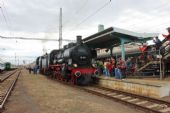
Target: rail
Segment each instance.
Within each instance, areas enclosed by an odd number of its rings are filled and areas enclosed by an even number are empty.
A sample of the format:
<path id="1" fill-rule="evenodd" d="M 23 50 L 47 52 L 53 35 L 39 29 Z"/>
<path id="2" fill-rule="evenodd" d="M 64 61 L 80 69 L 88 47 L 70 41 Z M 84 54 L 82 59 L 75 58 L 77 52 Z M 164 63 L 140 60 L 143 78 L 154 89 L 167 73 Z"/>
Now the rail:
<path id="1" fill-rule="evenodd" d="M 9 77 L 17 72 L 17 70 L 14 71 L 6 75 L 2 75 L 6 77 L 0 78 L 0 83 L 4 81 L 9 78 Z"/>
<path id="2" fill-rule="evenodd" d="M 138 109 L 144 111 L 155 113 L 170 113 L 170 102 L 154 98 L 143 96 L 142 96 L 135 94 L 130 93 L 117 90 L 107 88 L 96 85 L 92 86 L 76 86 L 69 83 L 61 82 L 63 81 L 57 81 L 60 83 L 67 86 L 71 87 L 88 92 L 89 93 L 95 94 L 95 95 L 103 97 L 116 101 L 120 102 L 124 104 L 129 105 Z"/>
<path id="3" fill-rule="evenodd" d="M 96 86 L 94 87 L 88 87 L 80 88 L 83 90 L 96 95 L 100 96 L 117 101 L 122 103 L 127 104 L 142 110 L 144 111 L 156 113 L 163 113 L 167 112 L 169 113 L 170 111 L 170 102 L 165 101 L 161 100 L 148 97 L 142 96 L 137 95 L 129 93 L 116 90 L 114 90 L 102 87 Z"/>
<path id="4" fill-rule="evenodd" d="M 8 98 L 12 90 L 15 85 L 17 80 L 18 80 L 18 78 L 21 73 L 21 71 L 19 71 L 17 75 L 16 76 L 16 77 L 12 82 L 10 86 L 6 92 L 5 95 L 1 96 L 3 97 L 3 99 L 0 105 L 0 111 L 3 109 L 4 105 Z M 14 74 L 15 74 L 15 73 L 14 72 Z"/>

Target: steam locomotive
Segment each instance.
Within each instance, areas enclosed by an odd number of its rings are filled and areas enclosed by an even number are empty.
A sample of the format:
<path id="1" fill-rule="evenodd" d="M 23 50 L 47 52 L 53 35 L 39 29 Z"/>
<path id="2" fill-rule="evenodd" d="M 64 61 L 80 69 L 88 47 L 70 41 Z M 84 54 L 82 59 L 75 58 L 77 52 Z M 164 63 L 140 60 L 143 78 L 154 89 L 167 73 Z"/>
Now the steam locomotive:
<path id="1" fill-rule="evenodd" d="M 96 82 L 97 81 L 97 77 L 99 73 L 96 68 L 95 64 L 95 60 L 94 60 L 97 56 L 96 50 L 94 50 L 88 47 L 86 44 L 82 43 L 82 41 L 81 36 L 77 36 L 77 43 L 70 43 L 67 45 L 65 45 L 63 49 L 60 49 L 51 51 L 51 53 L 41 56 L 36 59 L 36 64 L 39 68 L 40 69 L 40 73 L 48 75 L 52 77 L 60 80 L 69 82 L 69 81 L 74 84 L 81 85 L 85 85 Z"/>

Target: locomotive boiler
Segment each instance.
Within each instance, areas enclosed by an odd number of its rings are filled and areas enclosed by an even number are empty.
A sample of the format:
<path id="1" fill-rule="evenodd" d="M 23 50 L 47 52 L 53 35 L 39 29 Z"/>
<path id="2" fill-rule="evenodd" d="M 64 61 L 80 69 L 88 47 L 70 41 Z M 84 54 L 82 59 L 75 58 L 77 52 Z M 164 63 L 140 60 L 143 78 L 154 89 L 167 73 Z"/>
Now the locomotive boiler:
<path id="1" fill-rule="evenodd" d="M 49 74 L 52 78 L 56 78 L 63 81 L 69 81 L 74 84 L 82 85 L 86 85 L 94 82 L 98 79 L 97 78 L 96 76 L 99 74 L 95 66 L 95 60 L 94 60 L 97 56 L 96 50 L 92 50 L 94 49 L 88 47 L 86 44 L 82 43 L 81 38 L 81 36 L 78 36 L 77 39 L 77 43 L 69 43 L 69 44 L 64 46 L 63 49 L 60 49 L 51 51 L 51 53 L 37 58 L 36 64 L 39 65 L 41 72 L 45 74 Z"/>

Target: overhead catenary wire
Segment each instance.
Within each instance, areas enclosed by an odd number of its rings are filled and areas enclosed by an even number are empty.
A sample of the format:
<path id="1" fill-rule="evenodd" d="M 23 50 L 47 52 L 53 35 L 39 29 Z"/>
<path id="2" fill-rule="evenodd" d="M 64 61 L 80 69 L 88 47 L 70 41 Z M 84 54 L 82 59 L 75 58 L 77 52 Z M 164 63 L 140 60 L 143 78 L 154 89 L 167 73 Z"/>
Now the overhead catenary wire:
<path id="1" fill-rule="evenodd" d="M 1 6 L 0 8 L 1 12 L 5 22 L 7 26 L 8 27 L 9 27 L 8 24 L 7 20 L 4 14 L 4 12 Z"/>
<path id="2" fill-rule="evenodd" d="M 75 24 L 74 30 L 76 28 L 85 22 L 90 18 L 97 14 L 99 12 L 104 8 L 111 3 L 111 0 L 108 0 L 110 1 L 106 3 L 101 7 L 91 14 L 85 18 L 79 23 L 76 25 Z"/>
<path id="3" fill-rule="evenodd" d="M 58 39 L 52 39 L 38 38 L 33 38 L 19 37 L 11 37 L 1 36 L 0 34 L 0 38 L 7 39 L 16 39 L 29 40 L 39 40 L 43 41 L 41 40 L 48 41 L 58 41 Z M 75 40 L 65 39 L 63 39 L 63 41 L 74 42 L 75 42 Z"/>
<path id="4" fill-rule="evenodd" d="M 123 25 L 122 23 L 129 24 L 124 26 L 124 27 L 129 28 L 130 27 L 134 28 L 134 26 L 139 26 L 139 28 L 147 25 L 147 23 L 149 23 L 148 25 L 150 25 L 150 22 L 151 22 L 155 21 L 157 24 L 157 20 L 161 19 L 159 18 L 153 17 L 147 18 L 145 19 L 145 17 L 141 17 L 140 19 L 136 19 L 135 18 L 136 22 L 130 23 L 128 22 L 132 21 L 131 22 L 135 19 L 134 18 L 138 17 L 135 15 L 133 16 L 129 17 L 131 18 L 126 18 L 122 20 L 117 22 L 117 24 L 121 23 Z M 157 12 L 159 12 L 163 10 L 166 10 L 165 7 L 168 7 L 170 6 L 169 4 L 166 3 L 168 2 L 164 3 L 156 7 L 152 8 L 152 10 L 147 12 L 148 13 L 152 13 L 152 11 Z M 164 16 L 167 17 L 165 16 L 170 14 L 164 14 L 160 13 L 162 14 L 157 13 L 159 17 L 160 16 Z M 142 24 L 140 23 L 144 21 L 148 21 L 146 22 L 145 22 Z M 157 25 L 153 26 L 156 27 L 157 27 Z M 164 7 L 162 7 L 163 5 Z M 143 10 L 142 8 L 141 10 Z M 145 20 L 143 20 L 144 18 Z M 147 26 L 149 27 L 151 26 Z"/>
<path id="5" fill-rule="evenodd" d="M 70 16 L 74 17 L 74 15 L 79 14 L 77 13 L 81 12 L 81 10 L 85 7 L 89 0 L 86 0 L 80 8 L 77 8 L 79 9 L 75 11 L 75 14 Z M 72 19 L 67 19 L 64 23 L 63 21 L 63 26 L 66 26 L 71 20 Z"/>
<path id="6" fill-rule="evenodd" d="M 2 1 L 2 5 L 4 9 L 4 11 L 5 11 L 7 16 L 8 16 L 6 7 L 5 6 L 4 2 L 5 1 L 1 0 Z"/>
<path id="7" fill-rule="evenodd" d="M 24 58 L 26 57 L 27 58 L 37 58 L 37 56 L 18 56 Z M 11 58 L 15 58 L 12 56 L 3 55 L 3 57 L 2 55 L 0 59 L 4 58 L 8 58 L 6 57 Z"/>
<path id="8" fill-rule="evenodd" d="M 140 28 L 144 26 L 145 26 L 146 29 L 146 27 L 151 29 L 148 30 L 153 30 L 158 28 L 162 26 L 163 29 L 163 26 L 166 27 L 164 26 L 169 27 L 170 26 L 169 23 L 170 21 L 164 21 L 157 23 L 159 22 L 156 22 L 155 20 L 159 20 L 161 18 L 157 19 L 154 20 L 154 21 L 149 21 L 150 20 L 151 20 L 153 19 L 148 19 L 148 20 L 149 22 L 144 22 L 146 23 L 142 24 L 142 26 L 137 27 Z M 135 26 L 138 26 L 138 24 L 132 24 L 134 25 L 132 26 L 133 25 L 131 25 L 125 26 L 128 27 L 132 27 L 130 26 L 134 27 Z M 151 22 L 152 24 L 153 22 L 157 24 L 151 25 Z M 168 26 L 165 25 L 166 23 L 167 25 Z M 142 29 L 144 29 L 143 27 Z M 166 16 L 166 15 L 165 14 L 165 16 Z M 141 24 L 140 23 L 140 25 L 141 25 Z"/>
<path id="9" fill-rule="evenodd" d="M 147 23 L 147 22 L 152 23 L 150 22 L 155 22 L 156 24 L 156 21 L 157 21 L 161 18 L 151 18 L 147 19 L 144 21 L 148 21 L 141 25 L 143 25 Z M 141 24 L 131 24 L 126 27 L 130 27 L 139 26 L 139 28 Z M 169 14 L 167 14 L 161 14 L 158 16 L 165 16 Z M 139 22 L 142 22 L 142 20 L 139 20 Z M 166 23 L 170 22 L 168 21 L 169 22 L 164 22 L 163 24 Z M 153 27 L 155 26 L 150 26 Z M 159 24 L 161 25 L 161 24 L 163 23 Z M 157 26 L 158 25 L 156 25 L 156 26 Z"/>
<path id="10" fill-rule="evenodd" d="M 170 26 L 168 23 L 170 23 L 170 21 L 166 21 L 168 22 L 160 23 L 158 25 L 150 26 L 148 26 L 152 28 L 149 30 L 153 30 L 158 28 L 162 26 L 166 26 L 163 24 L 168 24 L 165 29 Z"/>
<path id="11" fill-rule="evenodd" d="M 3 4 L 4 11 L 6 14 L 6 18 L 8 22 L 8 24 L 11 24 L 10 15 L 9 17 L 8 12 L 5 6 L 5 4 L 3 0 L 2 1 L 2 6 Z"/>
<path id="12" fill-rule="evenodd" d="M 169 4 L 168 5 L 166 5 L 167 4 L 167 2 L 156 7 L 152 8 L 152 11 L 161 11 L 157 9 L 161 9 L 166 7 L 169 6 Z M 124 19 L 119 22 L 125 22 L 126 23 L 127 21 L 131 21 L 132 20 L 132 18 L 135 18 L 136 16 L 133 16 L 130 19 Z M 141 8 L 137 10 L 143 10 L 143 8 Z M 134 24 L 130 24 L 129 26 L 134 25 Z M 148 11 L 148 12 L 151 12 L 151 11 Z M 164 7 L 161 6 L 164 6 Z M 152 19 L 153 19 L 153 18 Z M 155 19 L 155 18 L 154 18 Z M 135 25 L 136 25 L 136 24 Z M 137 25 L 138 25 L 138 24 Z"/>
<path id="13" fill-rule="evenodd" d="M 4 7 L 2 9 L 2 6 L 0 6 L 0 9 L 5 22 L 8 30 L 9 30 L 9 34 L 11 35 L 12 34 L 10 29 L 10 25 L 9 25 L 8 21 L 10 21 L 9 17 L 8 15 L 6 18 L 5 13 L 4 11 L 5 9 L 6 12 L 6 16 L 7 14 L 7 10 L 6 10 L 3 0 L 2 2 L 3 6 Z M 3 11 L 3 9 L 4 8 L 4 9 Z M 8 19 L 7 20 L 7 18 L 8 18 Z"/>

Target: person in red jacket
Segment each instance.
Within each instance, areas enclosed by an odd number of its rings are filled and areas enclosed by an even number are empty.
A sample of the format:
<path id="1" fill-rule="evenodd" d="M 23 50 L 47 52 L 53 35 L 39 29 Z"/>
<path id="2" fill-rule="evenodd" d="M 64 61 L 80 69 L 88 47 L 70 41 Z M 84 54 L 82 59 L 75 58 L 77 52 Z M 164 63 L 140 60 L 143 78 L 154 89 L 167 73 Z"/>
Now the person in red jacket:
<path id="1" fill-rule="evenodd" d="M 103 72 L 106 77 L 109 77 L 110 75 L 109 68 L 110 62 L 106 61 L 104 64 L 104 67 Z"/>
<path id="2" fill-rule="evenodd" d="M 108 68 L 110 75 L 110 76 L 114 76 L 114 71 L 113 71 L 115 67 L 115 62 L 114 58 L 111 58 L 110 61 L 109 65 L 108 63 Z"/>
<path id="3" fill-rule="evenodd" d="M 109 75 L 108 73 L 109 77 L 111 75 L 110 71 L 111 67 L 112 69 L 111 64 L 109 60 L 106 65 L 106 67 L 108 71 Z"/>
<path id="4" fill-rule="evenodd" d="M 169 40 L 170 42 L 170 28 L 169 26 L 166 30 L 168 31 L 168 35 L 162 34 L 162 36 L 166 39 L 164 40 Z"/>
<path id="5" fill-rule="evenodd" d="M 169 40 L 170 42 L 170 27 L 168 27 L 167 30 L 168 31 L 167 40 Z"/>

